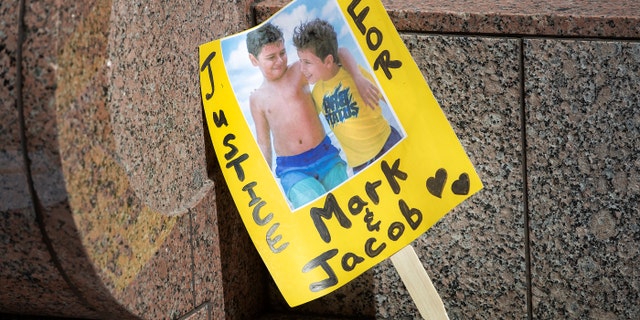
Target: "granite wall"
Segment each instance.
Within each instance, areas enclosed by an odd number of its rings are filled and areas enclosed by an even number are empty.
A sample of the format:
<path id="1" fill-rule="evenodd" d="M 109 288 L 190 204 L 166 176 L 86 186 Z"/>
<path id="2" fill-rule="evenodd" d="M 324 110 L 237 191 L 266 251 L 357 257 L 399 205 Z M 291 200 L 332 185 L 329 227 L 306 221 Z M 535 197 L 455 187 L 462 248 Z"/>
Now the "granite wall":
<path id="1" fill-rule="evenodd" d="M 2 27 L 0 31 L 2 76 L 0 140 L 1 182 L 0 273 L 0 313 L 101 319 L 128 318 L 162 319 L 191 318 L 196 319 L 251 318 L 262 312 L 264 268 L 241 224 L 212 156 L 213 149 L 206 144 L 198 82 L 198 44 L 246 28 L 251 20 L 248 1 L 119 1 L 103 0 L 72 2 L 26 1 L 2 1 L 0 11 Z"/>
<path id="2" fill-rule="evenodd" d="M 287 308 L 245 233 L 216 163 L 204 129 L 197 77 L 197 44 L 247 28 L 284 5 L 285 1 L 224 0 L 139 1 L 97 0 L 68 3 L 48 0 L 0 2 L 0 213 L 0 313 L 104 319 L 297 319 L 344 318 L 417 319 L 419 314 L 390 262 L 385 262 L 330 295 L 294 309 Z M 474 2 L 382 1 L 484 181 L 485 189 L 451 212 L 413 244 L 441 296 L 451 319 L 634 319 L 640 317 L 640 95 L 640 6 L 631 0 L 573 6 L 571 1 L 531 2 Z"/>

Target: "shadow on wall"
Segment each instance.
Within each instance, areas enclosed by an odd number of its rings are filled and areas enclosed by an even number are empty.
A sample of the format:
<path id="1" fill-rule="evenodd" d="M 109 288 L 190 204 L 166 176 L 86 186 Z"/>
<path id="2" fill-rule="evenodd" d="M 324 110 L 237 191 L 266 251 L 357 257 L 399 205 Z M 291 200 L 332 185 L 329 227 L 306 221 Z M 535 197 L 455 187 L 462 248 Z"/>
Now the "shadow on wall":
<path id="1" fill-rule="evenodd" d="M 268 289 L 269 307 L 272 311 L 288 314 L 300 314 L 322 316 L 339 317 L 338 319 L 376 319 L 376 310 L 375 301 L 373 268 L 355 279 L 331 293 L 327 295 L 299 306 L 293 308 L 289 307 L 277 288 L 274 281 L 269 278 Z M 264 318 L 263 320 L 267 320 L 270 318 Z"/>
<path id="2" fill-rule="evenodd" d="M 53 317 L 34 316 L 22 315 L 16 315 L 6 314 L 0 313 L 0 319 L 3 320 L 81 320 L 81 318 L 73 318 Z"/>

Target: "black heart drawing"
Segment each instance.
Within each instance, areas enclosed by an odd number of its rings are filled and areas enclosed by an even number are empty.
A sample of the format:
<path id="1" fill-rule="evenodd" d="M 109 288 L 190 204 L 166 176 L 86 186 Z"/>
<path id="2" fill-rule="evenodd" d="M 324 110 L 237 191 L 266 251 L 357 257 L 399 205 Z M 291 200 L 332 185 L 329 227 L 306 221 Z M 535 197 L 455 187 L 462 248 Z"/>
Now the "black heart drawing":
<path id="1" fill-rule="evenodd" d="M 447 170 L 441 168 L 436 171 L 435 177 L 428 178 L 426 182 L 426 186 L 429 192 L 436 197 L 441 198 L 442 194 L 447 178 Z"/>
<path id="2" fill-rule="evenodd" d="M 466 195 L 469 193 L 470 185 L 469 177 L 467 173 L 462 173 L 459 177 L 459 179 L 453 182 L 451 189 L 454 194 L 459 195 Z"/>

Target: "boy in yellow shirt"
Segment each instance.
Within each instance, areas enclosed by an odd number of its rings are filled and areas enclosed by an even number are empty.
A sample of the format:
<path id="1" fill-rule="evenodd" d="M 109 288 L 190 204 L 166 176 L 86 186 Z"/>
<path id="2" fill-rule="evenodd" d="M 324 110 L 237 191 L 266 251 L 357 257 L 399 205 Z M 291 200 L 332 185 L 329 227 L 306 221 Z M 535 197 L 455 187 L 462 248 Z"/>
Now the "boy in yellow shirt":
<path id="1" fill-rule="evenodd" d="M 297 50 L 302 72 L 310 84 L 314 84 L 312 95 L 317 111 L 324 116 L 339 142 L 346 155 L 347 161 L 355 174 L 376 160 L 394 146 L 402 138 L 400 134 L 384 117 L 379 102 L 369 106 L 365 101 L 365 95 L 358 90 L 356 81 L 339 62 L 337 36 L 332 25 L 322 19 L 316 19 L 297 26 L 294 31 L 293 42 Z M 360 67 L 360 72 L 373 82 L 372 76 Z"/>

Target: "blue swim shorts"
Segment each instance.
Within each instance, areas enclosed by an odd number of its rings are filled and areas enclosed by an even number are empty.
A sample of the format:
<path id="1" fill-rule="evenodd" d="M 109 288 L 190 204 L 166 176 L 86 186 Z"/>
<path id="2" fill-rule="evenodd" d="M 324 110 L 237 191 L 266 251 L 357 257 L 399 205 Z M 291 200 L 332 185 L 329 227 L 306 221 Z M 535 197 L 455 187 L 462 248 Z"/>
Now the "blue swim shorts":
<path id="1" fill-rule="evenodd" d="M 287 197 L 290 197 L 291 190 L 294 185 L 308 178 L 312 178 L 320 182 L 323 186 L 325 190 L 321 194 L 315 195 L 309 195 L 314 198 L 331 189 L 343 182 L 348 178 L 346 171 L 346 162 L 339 156 L 339 151 L 331 142 L 327 135 L 319 145 L 301 154 L 290 156 L 282 156 L 276 158 L 276 175 L 280 180 L 282 186 Z M 342 168 L 343 174 L 337 174 L 338 168 Z"/>

